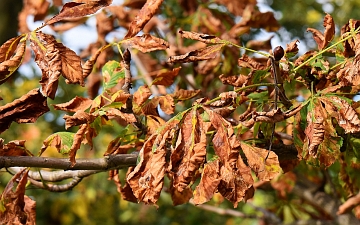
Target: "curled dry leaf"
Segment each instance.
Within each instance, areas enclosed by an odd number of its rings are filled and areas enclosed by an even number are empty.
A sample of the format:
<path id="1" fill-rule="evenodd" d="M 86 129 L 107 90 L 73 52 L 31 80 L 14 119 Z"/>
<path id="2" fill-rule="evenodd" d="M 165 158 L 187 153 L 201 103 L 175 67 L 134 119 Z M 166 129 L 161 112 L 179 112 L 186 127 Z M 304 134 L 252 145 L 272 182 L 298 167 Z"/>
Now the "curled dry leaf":
<path id="1" fill-rule="evenodd" d="M 306 140 L 308 144 L 308 151 L 311 156 L 315 158 L 317 153 L 318 146 L 323 142 L 324 138 L 324 132 L 325 134 L 324 126 L 323 121 L 324 123 L 324 119 L 321 113 L 322 108 L 321 110 L 320 107 L 318 104 L 314 110 L 309 110 L 307 116 L 307 122 L 308 124 L 304 132 L 305 132 L 306 136 Z"/>
<path id="2" fill-rule="evenodd" d="M 161 110 L 165 113 L 169 115 L 174 113 L 175 109 L 175 105 L 173 97 L 171 95 L 167 94 L 167 95 L 159 97 L 159 103 Z"/>
<path id="3" fill-rule="evenodd" d="M 171 95 L 175 101 L 181 101 L 190 99 L 198 95 L 201 91 L 202 90 L 189 90 L 179 89 L 179 90 L 175 92 L 172 94 Z"/>
<path id="4" fill-rule="evenodd" d="M 266 68 L 262 64 L 256 61 L 245 54 L 240 58 L 238 60 L 238 65 L 241 67 L 248 68 L 252 70 L 263 70 Z"/>
<path id="5" fill-rule="evenodd" d="M 268 150 L 252 146 L 247 144 L 243 142 L 241 142 L 241 148 L 245 155 L 247 159 L 247 162 L 250 168 L 253 170 L 260 181 L 268 181 L 272 179 L 280 173 L 281 173 L 281 168 L 279 164 L 278 157 L 273 151 L 270 151 L 268 157 L 265 162 L 265 159 L 268 153 Z"/>
<path id="6" fill-rule="evenodd" d="M 110 118 L 117 118 L 117 117 L 122 119 L 123 120 L 128 124 L 137 122 L 137 120 L 133 113 L 126 113 L 122 112 L 118 109 L 112 108 L 106 110 L 106 115 Z"/>
<path id="7" fill-rule="evenodd" d="M 6 224 L 35 224 L 35 201 L 31 200 L 29 197 L 25 196 L 25 190 L 27 182 L 28 173 L 29 169 L 24 169 L 19 172 L 13 176 L 13 178 L 9 181 L 1 195 L 0 200 L 3 204 L 2 205 L 3 209 L 1 214 L 0 212 L 0 219 L 1 223 Z M 18 183 L 16 187 L 15 191 L 13 191 L 16 183 Z"/>
<path id="8" fill-rule="evenodd" d="M 53 104 L 54 109 L 59 110 L 61 110 L 69 112 L 85 111 L 86 110 L 92 105 L 93 101 L 93 100 L 83 97 L 76 96 L 76 97 L 69 101 L 69 102 L 58 104 Z"/>
<path id="9" fill-rule="evenodd" d="M 238 76 L 227 76 L 223 74 L 219 76 L 219 78 L 223 84 L 235 86 L 233 87 L 241 87 L 248 82 L 250 77 L 249 76 L 241 75 L 241 74 Z"/>
<path id="10" fill-rule="evenodd" d="M 154 85 L 160 85 L 169 86 L 173 84 L 176 76 L 177 76 L 181 68 L 182 67 L 177 67 L 179 68 L 174 68 L 173 70 L 169 71 L 160 71 L 156 76 L 152 83 Z"/>
<path id="11" fill-rule="evenodd" d="M 239 202 L 245 199 L 251 198 L 253 194 L 252 190 L 252 186 L 254 182 L 252 177 L 250 168 L 244 163 L 239 153 L 240 142 L 237 139 L 231 124 L 222 117 L 208 108 L 204 107 L 210 118 L 211 124 L 215 128 L 216 132 L 212 140 L 215 152 L 219 157 L 221 167 L 220 168 L 220 176 L 221 180 L 218 187 L 218 192 L 232 203 L 236 208 Z"/>
<path id="12" fill-rule="evenodd" d="M 79 129 L 74 136 L 73 142 L 69 152 L 69 158 L 71 163 L 71 167 L 72 167 L 76 164 L 76 160 L 75 159 L 77 150 L 80 149 L 81 144 L 85 136 L 86 131 L 90 128 L 89 124 L 82 124 Z"/>
<path id="13" fill-rule="evenodd" d="M 144 34 L 141 36 L 136 36 L 125 40 L 121 42 L 126 45 L 128 47 L 137 49 L 144 53 L 145 53 L 158 50 L 164 50 L 168 48 L 169 48 L 169 43 L 166 41 L 160 38 L 155 37 L 149 34 Z"/>
<path id="14" fill-rule="evenodd" d="M 128 31 L 124 38 L 125 39 L 127 39 L 133 37 L 139 32 L 142 30 L 142 29 L 150 19 L 154 16 L 158 9 L 161 5 L 163 1 L 164 0 L 147 0 L 145 4 L 141 9 L 138 14 L 135 18 L 131 23 L 128 29 Z"/>
<path id="15" fill-rule="evenodd" d="M 289 44 L 286 45 L 285 54 L 286 57 L 289 58 L 290 58 L 296 55 L 298 52 L 299 51 L 297 43 L 299 42 L 299 40 L 295 40 L 293 41 Z"/>
<path id="16" fill-rule="evenodd" d="M 18 123 L 32 123 L 36 121 L 38 117 L 49 111 L 47 104 L 47 99 L 41 93 L 39 89 L 34 89 L 25 94 L 21 98 L 17 99 L 12 102 L 0 107 L 0 133 L 4 132 L 5 130 L 9 128 L 10 124 L 14 121 Z"/>
<path id="17" fill-rule="evenodd" d="M 324 19 L 323 25 L 325 28 L 324 34 L 317 30 L 312 28 L 308 28 L 307 31 L 309 31 L 313 33 L 313 37 L 316 42 L 318 46 L 319 50 L 323 50 L 330 42 L 333 38 L 335 34 L 335 25 L 333 19 L 330 14 L 327 14 Z"/>
<path id="18" fill-rule="evenodd" d="M 181 142 L 177 145 L 170 158 L 171 164 L 171 171 L 173 174 L 172 187 L 177 190 L 174 193 L 180 192 L 179 193 L 190 191 L 189 184 L 194 181 L 195 174 L 198 170 L 203 164 L 205 160 L 206 152 L 206 134 L 207 128 L 204 122 L 203 122 L 197 109 L 193 109 L 193 110 L 186 114 L 181 125 L 180 132 L 181 138 Z M 173 199 L 177 196 L 172 196 Z"/>
<path id="19" fill-rule="evenodd" d="M 180 30 L 179 33 L 182 38 L 184 38 L 201 41 L 202 42 L 210 44 L 217 44 L 221 43 L 222 40 L 219 38 L 213 35 L 203 34 L 194 32 L 184 31 Z"/>
<path id="20" fill-rule="evenodd" d="M 32 155 L 31 152 L 26 149 L 25 144 L 25 140 L 15 140 L 11 141 L 6 144 L 4 144 L 4 141 L 1 137 L 0 139 L 0 156 L 25 156 Z"/>
<path id="21" fill-rule="evenodd" d="M 268 38 L 269 39 L 263 40 L 251 40 L 246 43 L 246 47 L 250 49 L 257 50 L 262 50 L 267 52 L 271 50 L 272 48 L 271 44 L 271 40 L 273 37 L 273 35 Z"/>
<path id="22" fill-rule="evenodd" d="M 112 0 L 95 0 L 97 1 L 78 2 L 69 2 L 64 5 L 59 14 L 56 15 L 46 22 L 46 26 L 57 22 L 62 20 L 79 18 L 84 16 L 89 15 L 94 13 L 100 9 L 107 6 L 111 4 Z"/>
<path id="23" fill-rule="evenodd" d="M 321 98 L 321 101 L 325 104 L 325 108 L 328 113 L 337 120 L 338 124 L 345 130 L 345 133 L 351 133 L 360 132 L 360 120 L 357 113 L 347 101 L 336 96 L 332 96 L 328 98 Z"/>
<path id="24" fill-rule="evenodd" d="M 219 51 L 224 47 L 224 44 L 217 44 L 215 45 L 207 46 L 207 47 L 197 50 L 191 51 L 185 54 L 177 56 L 170 56 L 168 60 L 169 63 L 175 63 L 179 62 L 183 63 L 190 62 L 194 62 L 198 61 L 211 59 L 215 58 L 218 53 L 219 55 Z"/>
<path id="25" fill-rule="evenodd" d="M 193 202 L 196 206 L 198 204 L 202 204 L 209 201 L 217 190 L 219 184 L 221 180 L 220 175 L 220 160 L 216 160 L 205 164 L 204 167 L 201 178 L 200 182 L 196 188 L 194 192 L 194 195 Z"/>
<path id="26" fill-rule="evenodd" d="M 83 124 L 89 124 L 93 122 L 96 118 L 97 117 L 93 115 L 82 111 L 79 111 L 74 114 L 75 115 L 70 116 L 68 115 L 64 115 L 65 124 L 65 128 L 68 129 L 71 127 L 76 126 Z"/>
<path id="27" fill-rule="evenodd" d="M 146 85 L 144 86 L 139 87 L 137 91 L 133 94 L 133 101 L 136 105 L 140 106 L 152 95 L 148 86 Z"/>
<path id="28" fill-rule="evenodd" d="M 127 175 L 127 180 L 135 196 L 138 200 L 143 202 L 147 204 L 156 204 L 163 186 L 163 181 L 165 173 L 165 165 L 166 145 L 167 138 L 170 138 L 170 131 L 168 126 L 159 134 L 155 134 L 151 135 L 145 143 L 140 151 L 139 156 L 141 160 L 131 173 Z"/>
<path id="29" fill-rule="evenodd" d="M 340 69 L 340 70 L 336 75 L 336 77 L 340 80 L 339 85 L 344 86 L 352 86 L 354 90 L 352 91 L 356 93 L 359 89 L 360 81 L 360 69 L 359 71 L 360 65 L 360 54 L 357 53 L 354 58 L 355 59 L 347 61 L 344 67 Z"/>
<path id="30" fill-rule="evenodd" d="M 20 42 L 20 44 L 18 44 L 18 39 L 17 38 L 13 39 L 11 39 L 7 42 L 2 45 L 0 49 L 0 59 L 4 60 L 0 62 L 0 84 L 4 83 L 18 68 L 20 65 L 25 55 L 26 43 L 25 41 Z M 15 45 L 15 44 L 17 44 L 17 49 Z M 15 52 L 15 55 L 11 55 L 14 53 Z M 15 47 L 16 49 L 15 51 L 14 49 Z M 10 43 L 8 42 L 11 41 Z"/>
<path id="31" fill-rule="evenodd" d="M 99 56 L 99 55 L 108 47 L 104 46 L 102 47 L 96 51 L 96 53 L 91 55 L 90 59 L 85 62 L 82 67 L 83 68 L 82 72 L 83 78 L 84 79 L 89 76 L 92 71 L 94 65 L 96 61 Z"/>

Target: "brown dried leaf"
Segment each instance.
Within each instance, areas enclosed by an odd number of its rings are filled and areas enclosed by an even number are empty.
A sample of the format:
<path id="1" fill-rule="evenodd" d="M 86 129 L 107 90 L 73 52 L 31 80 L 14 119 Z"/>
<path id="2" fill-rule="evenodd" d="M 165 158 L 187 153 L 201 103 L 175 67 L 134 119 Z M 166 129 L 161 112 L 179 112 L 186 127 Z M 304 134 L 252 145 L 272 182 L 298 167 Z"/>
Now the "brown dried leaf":
<path id="1" fill-rule="evenodd" d="M 0 62 L 3 62 L 10 59 L 13 55 L 15 52 L 20 41 L 23 36 L 18 36 L 13 38 L 12 38 L 5 42 L 5 43 L 1 45 L 0 50 Z"/>
<path id="2" fill-rule="evenodd" d="M 271 44 L 271 40 L 273 37 L 273 35 L 268 38 L 269 39 L 263 40 L 251 40 L 246 43 L 246 47 L 250 49 L 257 50 L 262 50 L 267 52 L 271 50 L 272 48 Z"/>
<path id="3" fill-rule="evenodd" d="M 124 38 L 125 39 L 127 39 L 135 36 L 139 31 L 143 29 L 143 28 L 150 19 L 154 16 L 158 9 L 161 5 L 163 1 L 164 0 L 147 0 L 145 4 L 141 9 L 138 14 L 135 18 L 131 23 L 128 29 L 128 31 Z"/>
<path id="4" fill-rule="evenodd" d="M 25 144 L 25 140 L 15 140 L 11 141 L 4 145 L 4 139 L 0 138 L 0 156 L 27 156 L 32 155 L 31 152 L 26 149 Z"/>
<path id="5" fill-rule="evenodd" d="M 198 110 L 194 109 L 185 115 L 180 129 L 181 142 L 175 149 L 172 154 L 170 158 L 171 164 L 171 170 L 174 175 L 173 178 L 173 186 L 177 191 L 181 193 L 185 190 L 185 191 L 190 187 L 188 186 L 194 179 L 194 177 L 200 166 L 202 166 L 205 160 L 206 152 L 206 134 L 207 128 L 199 114 Z"/>
<path id="6" fill-rule="evenodd" d="M 0 220 L 2 224 L 27 224 L 31 225 L 35 224 L 35 202 L 26 196 L 25 195 L 25 190 L 27 182 L 28 173 L 29 169 L 24 169 L 19 172 L 13 176 L 13 177 L 8 183 L 1 195 L 0 200 L 2 203 L 2 213 L 0 213 Z M 18 183 L 14 192 L 15 183 Z"/>
<path id="7" fill-rule="evenodd" d="M 53 104 L 54 109 L 59 110 L 61 110 L 69 112 L 85 111 L 86 110 L 92 105 L 93 101 L 93 100 L 87 98 L 76 96 L 76 97 L 69 101 L 69 102 L 58 104 Z"/>
<path id="8" fill-rule="evenodd" d="M 226 0 L 215 0 L 215 2 L 216 2 L 223 5 L 233 14 L 238 16 L 242 16 L 247 5 L 253 5 L 255 6 L 257 2 L 256 0 L 244 0 L 240 1 Z"/>
<path id="9" fill-rule="evenodd" d="M 246 200 L 253 197 L 254 192 L 252 186 L 255 183 L 252 177 L 250 167 L 246 166 L 242 159 L 240 155 L 238 155 L 234 166 L 232 166 L 228 163 L 220 168 L 220 172 L 221 180 L 219 185 L 218 190 L 221 195 L 228 200 L 233 203 L 235 209 L 239 202 L 243 200 L 247 201 Z"/>
<path id="10" fill-rule="evenodd" d="M 295 40 L 293 41 L 289 44 L 286 45 L 285 53 L 286 57 L 291 58 L 289 57 L 295 56 L 298 52 L 299 51 L 297 43 L 299 42 L 299 40 Z"/>
<path id="11" fill-rule="evenodd" d="M 278 178 L 271 181 L 271 185 L 277 192 L 281 199 L 286 199 L 288 193 L 291 193 L 296 182 L 297 178 L 295 173 L 291 171 L 288 172 L 284 174 L 281 174 Z"/>
<path id="12" fill-rule="evenodd" d="M 202 42 L 210 44 L 217 44 L 221 43 L 222 40 L 219 38 L 213 35 L 203 34 L 195 32 L 184 31 L 180 30 L 179 33 L 182 38 L 184 38 L 201 41 Z"/>
<path id="13" fill-rule="evenodd" d="M 243 142 L 241 142 L 241 147 L 247 159 L 248 164 L 250 168 L 254 171 L 259 180 L 264 181 L 268 181 L 272 179 L 280 173 L 281 173 L 281 167 L 280 167 L 277 155 L 272 151 L 271 150 L 266 162 L 265 159 L 268 153 L 268 150 L 252 146 L 247 144 Z"/>
<path id="14" fill-rule="evenodd" d="M 245 54 L 240 58 L 238 60 L 238 65 L 241 67 L 248 68 L 252 70 L 264 70 L 265 68 L 265 66 L 251 58 Z"/>
<path id="15" fill-rule="evenodd" d="M 34 89 L 25 94 L 21 98 L 17 99 L 12 102 L 0 107 L 0 133 L 4 132 L 5 130 L 9 128 L 10 124 L 14 121 L 18 123 L 32 123 L 36 121 L 38 117 L 45 113 L 49 111 L 47 104 L 47 98 L 42 95 L 39 89 Z"/>
<path id="16" fill-rule="evenodd" d="M 49 25 L 57 22 L 62 20 L 79 18 L 85 16 L 89 15 L 94 13 L 100 9 L 107 6 L 111 4 L 112 0 L 98 0 L 96 1 L 89 1 L 80 3 L 76 2 L 69 2 L 64 5 L 59 14 L 56 15 L 46 22 L 47 25 Z"/>
<path id="17" fill-rule="evenodd" d="M 174 63 L 179 62 L 183 63 L 188 62 L 193 62 L 215 58 L 218 53 L 219 55 L 219 51 L 226 45 L 222 44 L 217 44 L 215 45 L 207 46 L 207 47 L 197 50 L 191 51 L 183 55 L 175 56 L 170 56 L 168 60 L 169 63 Z"/>
<path id="18" fill-rule="evenodd" d="M 165 173 L 165 168 L 166 142 L 170 135 L 170 126 L 166 126 L 160 134 L 152 134 L 144 144 L 139 154 L 140 162 L 131 173 L 127 176 L 127 180 L 135 196 L 138 200 L 143 202 L 147 204 L 156 204 L 163 186 L 163 181 Z"/>
<path id="19" fill-rule="evenodd" d="M 204 166 L 200 182 L 196 188 L 194 192 L 194 197 L 193 202 L 195 205 L 200 204 L 202 204 L 209 201 L 217 190 L 218 186 L 219 185 L 221 180 L 220 175 L 220 162 L 219 160 L 215 160 L 215 161 L 207 163 Z"/>
<path id="20" fill-rule="evenodd" d="M 134 48 L 139 50 L 144 53 L 145 53 L 158 50 L 164 50 L 168 48 L 169 48 L 169 43 L 166 41 L 160 38 L 155 37 L 149 34 L 144 34 L 141 36 L 137 36 L 127 39 L 121 42 L 124 44 L 129 48 Z"/>
<path id="21" fill-rule="evenodd" d="M 93 115 L 82 111 L 77 111 L 74 115 L 70 116 L 68 115 L 64 115 L 65 124 L 65 128 L 68 129 L 71 127 L 76 126 L 83 124 L 89 124 L 93 122 L 96 118 L 97 117 Z"/>
<path id="22" fill-rule="evenodd" d="M 159 103 L 161 110 L 165 113 L 169 115 L 174 113 L 175 109 L 175 106 L 173 97 L 171 95 L 167 94 L 167 95 L 159 97 Z"/>
<path id="23" fill-rule="evenodd" d="M 315 109 L 311 111 L 308 112 L 307 117 L 307 122 L 308 124 L 304 132 L 305 132 L 306 136 L 306 140 L 308 144 L 308 151 L 311 156 L 315 158 L 317 153 L 317 150 L 322 141 L 323 143 L 325 130 L 324 129 L 324 123 L 323 125 L 324 119 L 322 113 L 321 115 L 321 111 L 320 107 L 322 106 L 317 105 Z"/>
<path id="24" fill-rule="evenodd" d="M 150 91 L 149 87 L 146 84 L 145 86 L 141 86 L 133 95 L 133 102 L 139 106 L 140 106 L 153 94 Z"/>
<path id="25" fill-rule="evenodd" d="M 20 43 L 15 50 L 12 48 L 15 48 L 14 44 L 18 43 L 17 39 L 16 39 L 11 43 L 7 42 L 1 46 L 0 53 L 0 57 L 5 61 L 0 61 L 0 84 L 4 83 L 18 68 L 21 64 L 25 54 L 26 45 L 25 41 L 20 42 Z M 9 54 L 14 52 L 15 51 L 15 55 Z"/>
<path id="26" fill-rule="evenodd" d="M 76 133 L 74 137 L 73 143 L 70 149 L 69 154 L 69 158 L 71 163 L 71 167 L 72 167 L 76 164 L 76 160 L 75 159 L 77 150 L 80 149 L 81 143 L 83 140 L 85 136 L 85 133 L 90 126 L 88 125 L 90 124 L 82 124 L 79 129 Z"/>
<path id="27" fill-rule="evenodd" d="M 246 84 L 250 80 L 250 76 L 246 76 L 241 74 L 238 76 L 227 76 L 223 74 L 219 76 L 219 78 L 223 84 L 231 85 L 235 87 L 241 87 Z"/>
<path id="28" fill-rule="evenodd" d="M 325 104 L 325 108 L 328 114 L 329 114 L 336 119 L 340 127 L 341 126 L 345 131 L 345 133 L 351 133 L 360 132 L 360 120 L 357 113 L 347 101 L 336 96 L 332 96 L 328 98 L 321 98 L 321 101 Z"/>
<path id="29" fill-rule="evenodd" d="M 181 68 L 182 67 L 177 67 L 179 68 L 174 68 L 173 70 L 169 71 L 160 71 L 156 76 L 152 83 L 154 85 L 160 85 L 169 86 L 173 84 L 174 82 L 175 77 L 177 76 Z"/>
<path id="30" fill-rule="evenodd" d="M 106 110 L 106 115 L 110 118 L 114 118 L 118 117 L 125 121 L 127 124 L 134 123 L 137 121 L 136 117 L 131 113 L 126 113 L 122 112 L 118 109 L 112 108 Z"/>
<path id="31" fill-rule="evenodd" d="M 340 80 L 339 85 L 344 86 L 352 86 L 353 89 L 352 92 L 358 92 L 360 83 L 360 72 L 359 68 L 360 64 L 360 54 L 356 53 L 355 57 L 351 61 L 347 61 L 344 67 L 340 69 L 340 70 L 336 75 L 339 80 Z"/>
<path id="32" fill-rule="evenodd" d="M 309 31 L 313 33 L 313 37 L 316 42 L 318 46 L 319 50 L 323 50 L 330 42 L 333 38 L 335 34 L 335 25 L 333 19 L 330 14 L 327 14 L 324 19 L 323 25 L 325 28 L 324 34 L 323 34 L 319 31 L 313 28 L 308 28 L 307 31 Z"/>
<path id="33" fill-rule="evenodd" d="M 177 91 L 172 94 L 171 95 L 175 101 L 181 101 L 190 99 L 198 95 L 201 91 L 202 90 L 187 90 L 181 89 Z"/>

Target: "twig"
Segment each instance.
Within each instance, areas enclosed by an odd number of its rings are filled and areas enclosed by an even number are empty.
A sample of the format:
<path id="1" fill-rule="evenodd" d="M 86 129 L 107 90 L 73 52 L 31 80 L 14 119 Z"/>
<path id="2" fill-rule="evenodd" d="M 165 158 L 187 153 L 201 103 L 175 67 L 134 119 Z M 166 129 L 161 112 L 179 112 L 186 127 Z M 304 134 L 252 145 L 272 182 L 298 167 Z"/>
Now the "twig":
<path id="1" fill-rule="evenodd" d="M 268 223 L 273 224 L 277 224 L 275 225 L 282 224 L 282 222 L 280 218 L 278 217 L 273 213 L 263 208 L 256 206 L 250 202 L 248 202 L 246 203 L 255 209 L 263 213 L 263 219 L 265 219 Z"/>
<path id="2" fill-rule="evenodd" d="M 340 215 L 346 213 L 350 211 L 355 207 L 360 204 L 360 193 L 355 196 L 350 198 L 344 203 L 341 205 L 340 206 L 337 212 L 337 215 Z"/>
<path id="3" fill-rule="evenodd" d="M 243 213 L 242 212 L 231 209 L 225 209 L 209 205 L 204 204 L 202 205 L 193 205 L 196 206 L 198 208 L 200 208 L 207 211 L 213 212 L 220 215 L 226 215 L 243 218 L 249 218 L 260 219 L 258 216 L 254 215 L 250 215 Z"/>
<path id="4" fill-rule="evenodd" d="M 105 172 L 102 170 L 68 170 L 48 171 L 41 170 L 39 171 L 31 171 L 31 169 L 28 173 L 28 177 L 32 178 L 31 179 L 39 181 L 44 180 L 50 182 L 56 182 L 75 177 L 79 177 L 83 178 L 99 172 Z M 8 170 L 11 174 L 15 174 L 22 170 L 22 169 L 26 167 L 10 167 L 12 168 L 8 168 Z"/>
<path id="5" fill-rule="evenodd" d="M 64 192 L 70 190 L 74 187 L 79 183 L 81 182 L 82 178 L 76 177 L 74 177 L 69 183 L 57 185 L 58 184 L 47 184 L 43 182 L 37 181 L 30 178 L 27 179 L 32 183 L 30 184 L 32 184 L 37 187 L 40 188 L 48 190 L 52 192 Z"/>
<path id="6" fill-rule="evenodd" d="M 72 168 L 69 159 L 61 158 L 38 157 L 26 156 L 0 156 L 0 168 L 7 167 L 30 167 L 51 168 L 55 169 L 76 170 L 109 170 L 123 167 L 127 167 L 136 165 L 137 154 L 122 154 L 118 155 L 110 155 L 103 158 L 93 159 L 77 159 L 75 164 Z"/>

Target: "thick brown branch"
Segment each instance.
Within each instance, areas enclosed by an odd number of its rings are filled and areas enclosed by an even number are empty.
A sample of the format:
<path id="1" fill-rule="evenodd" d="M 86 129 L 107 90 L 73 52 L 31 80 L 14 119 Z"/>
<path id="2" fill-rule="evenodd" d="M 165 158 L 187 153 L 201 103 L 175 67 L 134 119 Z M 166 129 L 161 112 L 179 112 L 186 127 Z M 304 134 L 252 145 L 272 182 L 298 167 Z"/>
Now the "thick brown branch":
<path id="1" fill-rule="evenodd" d="M 93 159 L 77 159 L 75 164 L 72 168 L 69 159 L 59 158 L 40 157 L 22 156 L 0 156 L 0 168 L 7 167 L 31 167 L 48 168 L 70 170 L 109 170 L 124 167 L 132 166 L 136 165 L 137 154 L 123 154 L 119 155 L 110 155 L 103 158 Z"/>

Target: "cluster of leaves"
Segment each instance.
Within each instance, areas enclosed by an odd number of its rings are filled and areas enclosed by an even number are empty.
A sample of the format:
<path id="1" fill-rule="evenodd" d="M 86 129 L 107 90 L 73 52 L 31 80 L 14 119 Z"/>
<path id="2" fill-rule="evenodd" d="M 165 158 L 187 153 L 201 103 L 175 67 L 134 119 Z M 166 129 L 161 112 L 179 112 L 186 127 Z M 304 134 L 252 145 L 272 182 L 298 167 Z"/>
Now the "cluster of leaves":
<path id="1" fill-rule="evenodd" d="M 72 113 L 64 116 L 66 129 L 78 126 L 77 132 L 58 132 L 50 135 L 43 143 L 39 155 L 54 148 L 62 154 L 68 154 L 73 167 L 76 163 L 76 154 L 82 143 L 93 146 L 93 140 L 108 123 L 113 122 L 123 125 L 124 129 L 108 146 L 103 155 L 124 154 L 135 150 L 139 150 L 138 163 L 129 169 L 123 186 L 115 170 L 109 174 L 126 200 L 156 205 L 167 176 L 170 180 L 169 189 L 174 205 L 182 204 L 191 201 L 195 204 L 202 204 L 210 200 L 215 193 L 219 193 L 236 207 L 240 201 L 252 198 L 255 192 L 254 183 L 258 181 L 270 181 L 284 172 L 290 171 L 302 160 L 326 168 L 338 160 L 342 166 L 340 177 L 347 194 L 355 194 L 359 188 L 354 173 L 346 173 L 359 168 L 358 150 L 360 123 L 358 116 L 359 104 L 350 100 L 359 90 L 360 78 L 358 73 L 360 48 L 359 21 L 351 20 L 342 27 L 339 41 L 332 43 L 335 33 L 334 21 L 329 14 L 324 17 L 324 33 L 310 28 L 319 50 L 310 51 L 294 59 L 298 52 L 297 41 L 288 44 L 284 53 L 280 47 L 274 51 L 274 55 L 268 54 L 271 49 L 270 41 L 249 41 L 246 47 L 240 46 L 237 37 L 255 28 L 262 28 L 273 32 L 280 27 L 271 12 L 261 13 L 256 6 L 256 1 L 213 1 L 217 4 L 224 5 L 231 14 L 243 17 L 237 24 L 228 13 L 221 13 L 199 3 L 182 3 L 189 13 L 196 11 L 191 31 L 185 31 L 186 26 L 177 32 L 178 44 L 167 26 L 155 15 L 160 8 L 162 0 L 139 1 L 118 6 L 110 6 L 111 0 L 67 2 L 59 12 L 34 31 L 28 31 L 22 26 L 23 34 L 9 40 L 0 47 L 0 83 L 4 84 L 22 63 L 29 43 L 42 74 L 40 82 L 41 88 L 32 90 L 22 97 L 0 107 L 0 133 L 6 131 L 12 122 L 23 123 L 35 122 L 39 117 L 48 112 L 47 98 L 55 99 L 59 81 L 62 75 L 68 84 L 88 85 L 88 97 L 78 96 L 67 102 L 53 105 L 54 109 Z M 96 15 L 98 22 L 98 41 L 92 44 L 81 56 L 89 58 L 84 62 L 75 52 L 56 40 L 55 36 L 39 31 L 46 26 L 50 26 L 56 31 L 63 31 L 84 22 L 84 16 L 95 13 L 100 9 L 104 9 Z M 1 218 L 11 222 L 10 214 L 21 215 L 32 202 L 23 200 L 28 169 L 14 176 L 1 197 Z M 177 88 L 173 93 L 167 95 L 165 87 L 173 86 L 182 69 L 179 63 L 194 63 L 195 73 L 208 75 L 200 78 L 204 96 L 187 107 L 187 100 L 199 95 L 201 90 Z M 26 149 L 24 140 L 15 140 L 4 144 L 2 139 L 0 147 L 0 156 L 16 156 L 33 155 Z M 122 40 L 106 43 L 105 36 L 114 29 L 114 20 L 129 30 Z M 135 92 L 129 92 L 134 79 L 130 68 L 132 60 L 143 74 L 146 85 L 138 86 Z M 147 53 L 165 49 L 169 57 L 162 70 L 153 64 L 154 59 Z M 165 27 L 167 40 L 148 33 L 155 27 Z M 219 78 L 225 88 L 211 91 L 213 78 Z M 178 87 L 184 82 L 189 86 L 196 86 L 183 75 Z M 15 195 L 11 190 L 17 178 L 20 178 Z M 117 50 L 121 60 L 109 60 Z M 167 116 L 175 113 L 176 105 L 185 109 L 171 117 Z M 284 154 L 285 146 L 294 151 Z M 102 87 L 99 95 L 99 85 L 102 80 Z M 146 34 L 136 36 L 141 30 Z M 44 0 L 46 11 L 49 6 Z M 183 40 L 190 44 L 183 45 Z"/>

